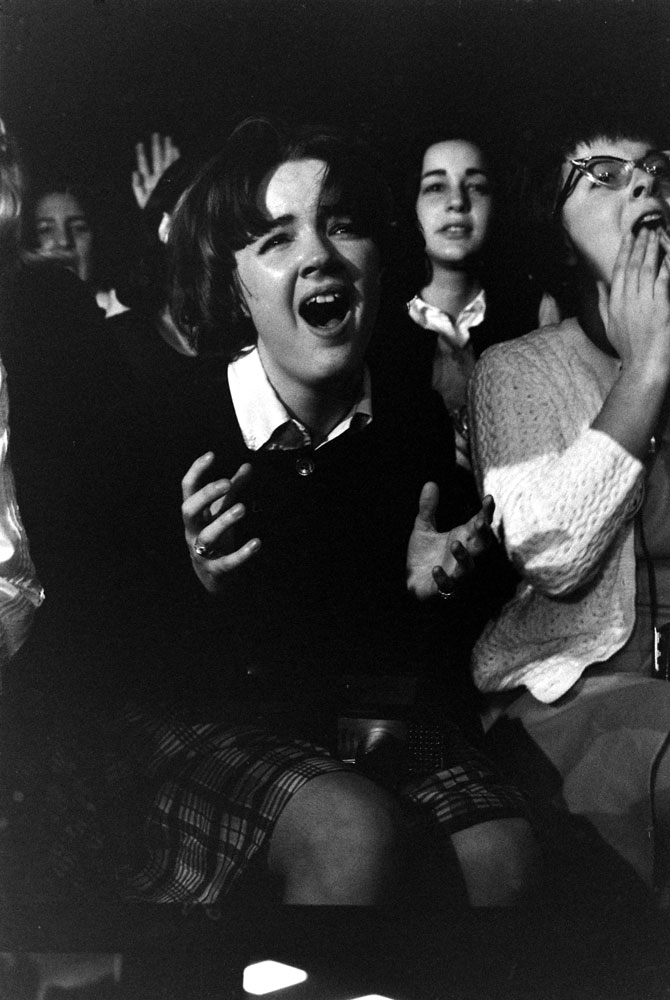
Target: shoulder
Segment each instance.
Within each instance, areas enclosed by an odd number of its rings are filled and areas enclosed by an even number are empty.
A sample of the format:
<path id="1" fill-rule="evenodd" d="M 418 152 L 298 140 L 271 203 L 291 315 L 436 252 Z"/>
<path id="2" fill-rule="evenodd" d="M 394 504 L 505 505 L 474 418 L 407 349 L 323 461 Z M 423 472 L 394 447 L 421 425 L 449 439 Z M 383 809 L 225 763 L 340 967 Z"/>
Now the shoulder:
<path id="1" fill-rule="evenodd" d="M 512 374 L 517 378 L 530 377 L 534 372 L 544 377 L 551 375 L 558 376 L 560 372 L 587 363 L 595 350 L 588 340 L 575 319 L 569 319 L 557 324 L 543 327 L 521 337 L 491 346 L 483 353 L 476 366 L 473 378 L 473 384 L 493 378 L 497 379 Z"/>

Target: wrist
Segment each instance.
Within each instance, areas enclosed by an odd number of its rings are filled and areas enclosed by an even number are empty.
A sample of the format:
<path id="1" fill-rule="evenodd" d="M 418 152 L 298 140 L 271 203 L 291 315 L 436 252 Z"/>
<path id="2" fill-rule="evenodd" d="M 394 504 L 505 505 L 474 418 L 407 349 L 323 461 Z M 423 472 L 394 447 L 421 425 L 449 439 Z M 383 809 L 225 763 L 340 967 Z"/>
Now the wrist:
<path id="1" fill-rule="evenodd" d="M 650 355 L 640 359 L 623 359 L 618 382 L 637 388 L 641 392 L 660 393 L 664 394 L 670 382 L 670 365 L 666 359 L 659 360 Z"/>

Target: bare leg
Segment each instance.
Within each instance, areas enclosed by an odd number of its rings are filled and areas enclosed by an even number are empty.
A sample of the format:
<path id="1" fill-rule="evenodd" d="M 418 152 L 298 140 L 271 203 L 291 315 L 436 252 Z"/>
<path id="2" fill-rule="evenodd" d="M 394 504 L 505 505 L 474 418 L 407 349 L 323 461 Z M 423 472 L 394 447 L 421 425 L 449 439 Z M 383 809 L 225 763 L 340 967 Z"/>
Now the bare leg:
<path id="1" fill-rule="evenodd" d="M 295 794 L 278 819 L 271 841 L 268 861 L 270 870 L 283 881 L 283 901 L 288 904 L 373 905 L 389 899 L 402 864 L 403 839 L 402 820 L 398 806 L 388 793 L 363 776 L 348 772 L 336 772 L 313 779 Z"/>
<path id="2" fill-rule="evenodd" d="M 654 804 L 657 852 L 656 867 L 658 898 L 658 904 L 664 908 L 670 908 L 670 746 L 666 746 L 658 760 L 653 787 L 653 800 Z"/>
<path id="3" fill-rule="evenodd" d="M 484 822 L 453 834 L 451 838 L 466 887 L 469 901 L 472 906 L 504 906 L 513 905 L 523 900 L 538 885 L 540 868 L 540 850 L 531 828 L 527 821 L 521 818 L 509 818 Z"/>

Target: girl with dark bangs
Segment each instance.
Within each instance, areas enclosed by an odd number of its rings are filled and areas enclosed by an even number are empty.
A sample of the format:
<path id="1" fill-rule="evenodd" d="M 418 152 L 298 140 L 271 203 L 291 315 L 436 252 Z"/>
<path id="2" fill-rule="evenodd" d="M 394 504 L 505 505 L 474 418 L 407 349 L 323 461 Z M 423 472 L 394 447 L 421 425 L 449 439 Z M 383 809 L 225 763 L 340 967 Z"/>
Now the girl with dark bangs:
<path id="1" fill-rule="evenodd" d="M 492 501 L 468 509 L 453 463 L 453 444 L 446 416 L 434 396 L 409 392 L 401 401 L 381 380 L 373 382 L 364 360 L 378 309 L 381 271 L 389 236 L 389 195 L 377 164 L 363 146 L 335 134 L 285 135 L 265 121 L 241 125 L 220 155 L 203 168 L 183 198 L 170 225 L 174 319 L 199 349 L 225 362 L 182 416 L 175 406 L 172 435 L 167 433 L 143 459 L 141 483 L 134 480 L 127 525 L 115 532 L 128 549 L 122 571 L 137 564 L 137 586 L 123 613 L 125 633 L 141 637 L 123 687 L 127 738 L 152 787 L 143 839 L 151 854 L 132 879 L 132 893 L 153 901 L 212 905 L 255 873 L 287 903 L 372 904 L 411 899 L 421 882 L 438 904 L 509 905 L 524 896 L 536 873 L 535 844 L 518 791 L 504 783 L 478 747 L 481 733 L 459 670 L 465 636 L 453 622 L 465 617 L 460 597 L 470 593 L 473 559 L 487 547 Z M 412 756 L 412 735 L 432 738 L 433 756 Z M 429 842 L 438 867 L 434 870 L 422 853 Z"/>

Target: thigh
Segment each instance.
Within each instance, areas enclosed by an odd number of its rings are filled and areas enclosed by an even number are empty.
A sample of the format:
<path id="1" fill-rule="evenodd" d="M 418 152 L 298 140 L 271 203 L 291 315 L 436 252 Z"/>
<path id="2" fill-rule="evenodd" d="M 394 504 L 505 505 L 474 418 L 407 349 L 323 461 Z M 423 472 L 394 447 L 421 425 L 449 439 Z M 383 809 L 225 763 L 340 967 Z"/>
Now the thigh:
<path id="1" fill-rule="evenodd" d="M 235 886 L 268 847 L 276 822 L 288 803 L 303 786 L 319 775 L 347 770 L 347 766 L 329 755 L 327 751 L 304 741 L 281 737 L 253 726 L 194 725 L 152 720 L 149 744 L 144 748 L 151 753 L 148 769 L 154 781 L 145 827 L 146 862 L 130 881 L 131 894 L 157 902 L 211 903 Z"/>
<path id="2" fill-rule="evenodd" d="M 518 788 L 504 777 L 491 758 L 468 740 L 456 725 L 452 724 L 444 729 L 443 767 L 433 774 L 414 777 L 403 785 L 401 791 L 402 799 L 448 836 L 478 824 L 492 821 L 528 817 L 526 798 Z"/>

